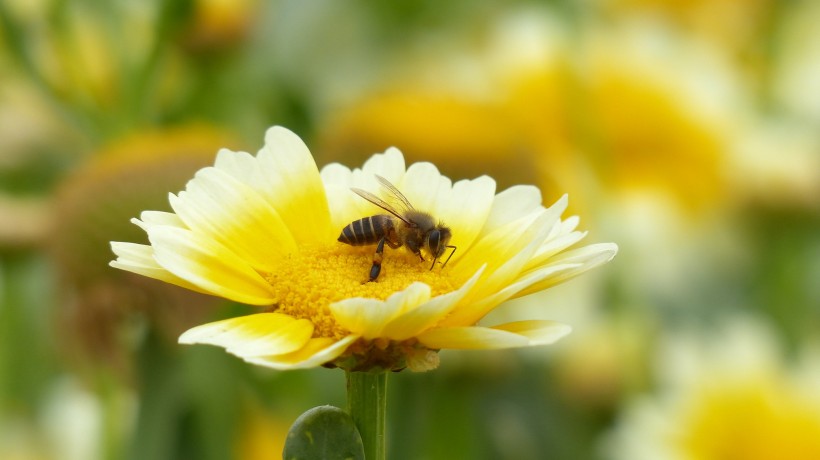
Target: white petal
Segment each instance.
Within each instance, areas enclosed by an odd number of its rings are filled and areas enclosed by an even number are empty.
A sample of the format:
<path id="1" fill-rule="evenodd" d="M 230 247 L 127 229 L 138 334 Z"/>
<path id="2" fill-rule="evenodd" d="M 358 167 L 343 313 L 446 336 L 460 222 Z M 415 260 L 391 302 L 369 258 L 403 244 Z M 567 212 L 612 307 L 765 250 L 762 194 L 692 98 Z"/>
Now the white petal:
<path id="1" fill-rule="evenodd" d="M 560 254 L 554 257 L 551 261 L 550 266 L 571 266 L 572 268 L 563 271 L 541 281 L 533 284 L 514 295 L 514 297 L 519 297 L 548 288 L 552 286 L 566 281 L 612 260 L 617 253 L 618 249 L 617 245 L 613 243 L 600 243 L 590 245 Z"/>
<path id="2" fill-rule="evenodd" d="M 400 183 L 395 184 L 409 200 L 417 210 L 431 213 L 437 209 L 437 201 L 441 196 L 445 196 L 449 193 L 452 186 L 450 179 L 440 174 L 436 167 L 432 163 L 420 162 L 410 166 Z M 439 215 L 433 217 L 442 218 Z"/>
<path id="3" fill-rule="evenodd" d="M 241 151 L 236 152 L 226 149 L 221 149 L 217 155 L 214 167 L 230 175 L 242 183 L 256 190 L 259 194 L 264 196 L 267 184 L 267 181 L 261 173 L 259 165 L 255 157 L 249 153 Z"/>
<path id="4" fill-rule="evenodd" d="M 419 336 L 419 341 L 426 346 L 435 349 L 498 349 L 523 347 L 550 344 L 568 334 L 571 330 L 569 326 L 551 321 L 524 321 L 515 323 L 510 323 L 489 328 L 483 327 L 458 327 L 433 329 Z"/>
<path id="5" fill-rule="evenodd" d="M 363 206 L 363 199 L 351 191 L 351 187 L 354 187 L 353 182 L 353 174 L 350 169 L 337 163 L 327 164 L 322 170 L 321 174 L 331 215 L 332 227 L 340 232 L 346 225 L 355 220 L 365 217 L 362 213 L 360 206 Z"/>
<path id="6" fill-rule="evenodd" d="M 396 147 L 390 147 L 382 154 L 378 154 L 374 155 L 365 162 L 362 168 L 363 176 L 369 176 L 380 175 L 392 183 L 397 184 L 401 181 L 405 174 L 406 169 L 403 155 Z"/>
<path id="7" fill-rule="evenodd" d="M 503 302 L 512 298 L 523 296 L 525 292 L 534 292 L 541 289 L 532 289 L 534 285 L 542 286 L 555 279 L 564 279 L 564 275 L 581 269 L 584 264 L 576 263 L 564 263 L 545 266 L 521 276 L 513 282 L 497 292 L 483 296 L 470 304 L 468 310 L 470 314 L 458 317 L 448 318 L 448 325 L 469 325 L 478 321 Z M 456 323 L 456 321 L 463 321 L 463 323 Z"/>
<path id="8" fill-rule="evenodd" d="M 173 213 L 158 211 L 152 211 L 143 211 L 140 215 L 140 220 L 132 219 L 132 222 L 144 229 L 147 233 L 147 228 L 156 225 L 164 225 L 182 228 L 186 228 L 185 224 L 179 216 Z"/>
<path id="9" fill-rule="evenodd" d="M 484 235 L 488 234 L 500 227 L 529 215 L 542 208 L 541 203 L 541 192 L 537 187 L 526 185 L 519 185 L 508 188 L 502 191 L 495 196 L 490 212 L 483 227 L 481 234 Z"/>
<path id="10" fill-rule="evenodd" d="M 453 235 L 450 244 L 457 246 L 459 251 L 467 251 L 476 239 L 489 216 L 494 199 L 496 185 L 494 180 L 486 176 L 483 176 L 473 180 L 462 180 L 453 184 L 452 190 L 443 191 L 437 199 L 433 208 L 429 210 L 433 217 L 450 227 Z M 457 258 L 460 253 L 455 253 Z"/>
<path id="11" fill-rule="evenodd" d="M 262 313 L 223 320 L 198 326 L 188 330 L 179 337 L 179 343 L 188 344 L 206 344 L 224 347 L 228 352 L 241 357 L 254 357 L 292 353 L 304 347 L 311 337 L 314 327 L 310 321 L 303 319 L 296 319 L 287 315 L 276 313 Z"/>
<path id="12" fill-rule="evenodd" d="M 535 269 L 548 263 L 553 263 L 552 258 L 557 254 L 576 243 L 585 237 L 588 232 L 571 232 L 568 234 L 562 235 L 552 238 L 548 238 L 538 249 L 533 257 L 527 264 L 527 270 L 531 269 Z"/>

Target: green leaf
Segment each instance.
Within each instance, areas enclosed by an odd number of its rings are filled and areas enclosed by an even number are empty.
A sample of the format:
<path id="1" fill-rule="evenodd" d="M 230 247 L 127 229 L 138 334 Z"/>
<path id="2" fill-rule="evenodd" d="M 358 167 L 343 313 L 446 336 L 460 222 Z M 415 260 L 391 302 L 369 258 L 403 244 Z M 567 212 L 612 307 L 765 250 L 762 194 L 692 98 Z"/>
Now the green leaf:
<path id="1" fill-rule="evenodd" d="M 320 406 L 311 409 L 302 414 L 293 424 L 287 436 L 283 453 L 283 460 L 311 460 L 315 459 L 340 460 L 364 460 L 364 447 L 360 436 L 350 415 L 337 407 L 329 406 Z"/>

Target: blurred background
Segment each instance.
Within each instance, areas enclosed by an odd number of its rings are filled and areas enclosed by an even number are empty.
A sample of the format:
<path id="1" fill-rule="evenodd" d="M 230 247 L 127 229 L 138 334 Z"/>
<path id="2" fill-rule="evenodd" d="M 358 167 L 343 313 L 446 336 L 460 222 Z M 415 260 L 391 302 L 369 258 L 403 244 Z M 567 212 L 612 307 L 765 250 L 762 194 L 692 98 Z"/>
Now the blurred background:
<path id="1" fill-rule="evenodd" d="M 443 353 L 441 368 L 428 374 L 400 373 L 389 378 L 389 459 L 820 459 L 820 27 L 820 2 L 764 0 L 619 0 L 486 2 L 413 0 L 380 2 L 221 0 L 1 0 L 0 5 L 0 459 L 278 459 L 287 427 L 301 412 L 320 404 L 345 405 L 343 372 L 323 369 L 283 372 L 254 368 L 216 348 L 178 346 L 175 337 L 193 325 L 247 311 L 242 307 L 109 268 L 109 241 L 145 241 L 142 232 L 127 221 L 144 209 L 168 209 L 167 192 L 177 190 L 222 147 L 256 151 L 268 126 L 281 123 L 305 138 L 320 165 L 336 160 L 352 166 L 394 144 L 412 161 L 432 161 L 453 179 L 491 174 L 502 189 L 517 183 L 538 184 L 548 205 L 567 192 L 590 242 L 617 241 L 621 251 L 612 263 L 571 282 L 503 306 L 486 323 L 525 318 L 557 319 L 573 326 L 575 332 L 555 346 L 521 351 Z"/>

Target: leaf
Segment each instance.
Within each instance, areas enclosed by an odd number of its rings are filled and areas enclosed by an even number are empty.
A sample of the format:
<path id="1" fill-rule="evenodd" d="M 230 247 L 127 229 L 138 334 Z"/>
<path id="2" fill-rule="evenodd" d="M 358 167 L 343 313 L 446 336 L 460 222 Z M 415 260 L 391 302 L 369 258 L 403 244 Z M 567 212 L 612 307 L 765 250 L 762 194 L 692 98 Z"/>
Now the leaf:
<path id="1" fill-rule="evenodd" d="M 307 411 L 297 418 L 288 433 L 283 453 L 283 460 L 311 460 L 315 459 L 338 460 L 364 460 L 364 449 L 360 435 L 350 415 L 337 407 L 329 406 L 318 406 Z"/>

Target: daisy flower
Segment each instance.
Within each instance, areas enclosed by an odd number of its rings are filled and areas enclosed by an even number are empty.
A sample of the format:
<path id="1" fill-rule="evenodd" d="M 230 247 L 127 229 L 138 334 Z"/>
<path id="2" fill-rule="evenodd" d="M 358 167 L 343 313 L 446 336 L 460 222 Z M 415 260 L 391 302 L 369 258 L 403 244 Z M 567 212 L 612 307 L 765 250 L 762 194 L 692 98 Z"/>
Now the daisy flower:
<path id="1" fill-rule="evenodd" d="M 612 259 L 618 248 L 613 242 L 573 248 L 586 234 L 576 230 L 578 217 L 560 218 L 567 205 L 566 195 L 548 208 L 542 206 L 539 190 L 532 186 L 515 186 L 496 194 L 495 181 L 487 176 L 453 183 L 428 162 L 406 166 L 402 154 L 394 148 L 370 158 L 359 170 L 332 163 L 319 171 L 306 145 L 295 134 L 280 126 L 267 130 L 264 147 L 255 155 L 221 149 L 213 166 L 199 170 L 181 193 L 169 195 L 172 212 L 146 211 L 132 221 L 147 233 L 149 245 L 113 241 L 112 248 L 117 257 L 111 266 L 260 308 L 260 312 L 197 326 L 181 334 L 180 343 L 216 345 L 251 363 L 278 369 L 308 368 L 321 365 L 352 370 L 427 370 L 437 367 L 440 349 L 496 349 L 549 344 L 569 333 L 570 327 L 548 320 L 527 320 L 487 327 L 476 324 L 504 301 L 550 287 Z M 381 274 L 371 283 L 367 278 L 374 260 L 375 245 L 356 247 L 337 241 L 343 228 L 353 221 L 386 212 L 350 190 L 355 187 L 389 201 L 380 189 L 378 176 L 390 182 L 418 209 L 447 224 L 453 236 L 449 244 L 458 247 L 446 265 L 423 249 L 424 262 L 405 247 L 384 250 Z"/>

